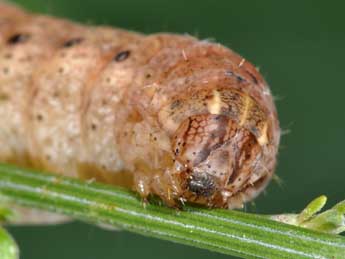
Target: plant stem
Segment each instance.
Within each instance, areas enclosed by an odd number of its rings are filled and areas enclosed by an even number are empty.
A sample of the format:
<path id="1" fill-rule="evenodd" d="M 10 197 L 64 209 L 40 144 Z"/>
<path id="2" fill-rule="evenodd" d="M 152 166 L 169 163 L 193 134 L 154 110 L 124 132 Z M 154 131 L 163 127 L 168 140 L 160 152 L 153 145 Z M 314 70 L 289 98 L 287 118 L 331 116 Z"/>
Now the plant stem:
<path id="1" fill-rule="evenodd" d="M 305 258 L 344 258 L 345 252 L 345 238 L 340 236 L 321 233 L 273 221 L 263 216 L 235 211 L 216 209 L 197 208 L 188 206 L 179 211 L 152 203 L 147 203 L 145 207 L 135 193 L 125 189 L 96 183 L 84 182 L 55 175 L 44 174 L 25 169 L 21 169 L 7 165 L 0 165 L 0 193 L 12 201 L 18 204 L 66 214 L 79 219 L 98 224 L 107 224 L 134 232 L 183 244 L 207 249 L 244 258 L 296 259 Z"/>

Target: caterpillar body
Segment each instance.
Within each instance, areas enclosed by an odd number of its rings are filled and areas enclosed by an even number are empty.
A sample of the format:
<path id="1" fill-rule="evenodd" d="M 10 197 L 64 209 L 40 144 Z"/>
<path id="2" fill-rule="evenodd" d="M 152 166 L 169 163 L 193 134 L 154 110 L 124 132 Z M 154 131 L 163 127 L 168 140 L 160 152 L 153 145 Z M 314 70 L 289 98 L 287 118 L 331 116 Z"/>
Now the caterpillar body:
<path id="1" fill-rule="evenodd" d="M 158 195 L 168 206 L 175 206 L 186 201 L 213 207 L 238 208 L 258 195 L 266 186 L 274 172 L 280 132 L 275 106 L 268 85 L 253 65 L 231 50 L 219 44 L 200 40 L 190 36 L 163 34 L 144 35 L 119 29 L 104 27 L 85 26 L 57 18 L 31 14 L 11 5 L 0 3 L 0 118 L 0 160 L 50 171 L 59 174 L 129 187 L 137 191 L 143 197 L 153 194 Z"/>

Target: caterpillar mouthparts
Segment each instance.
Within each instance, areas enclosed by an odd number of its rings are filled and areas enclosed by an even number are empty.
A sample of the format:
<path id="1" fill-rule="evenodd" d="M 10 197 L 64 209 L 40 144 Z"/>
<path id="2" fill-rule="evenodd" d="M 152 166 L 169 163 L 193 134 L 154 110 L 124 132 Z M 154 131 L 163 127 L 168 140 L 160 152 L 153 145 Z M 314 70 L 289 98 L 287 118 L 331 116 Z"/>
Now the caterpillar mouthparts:
<path id="1" fill-rule="evenodd" d="M 211 207 L 238 208 L 258 195 L 265 187 L 274 173 L 280 135 L 279 124 L 275 107 L 268 85 L 253 65 L 231 50 L 219 44 L 199 40 L 193 37 L 162 33 L 147 35 L 105 27 L 90 27 L 51 17 L 30 14 L 16 7 L 0 3 L 0 114 L 2 121 L 0 128 L 0 160 L 51 171 L 56 173 L 84 179 L 92 178 L 102 182 L 129 187 L 137 191 L 144 197 L 152 194 L 157 195 L 170 207 L 186 202 L 198 203 Z"/>
<path id="2" fill-rule="evenodd" d="M 206 115 L 198 115 L 191 117 L 184 122 L 181 126 L 175 142 L 175 154 L 177 166 L 183 176 L 181 180 L 181 184 L 183 191 L 182 197 L 186 200 L 209 205 L 217 204 L 217 206 L 226 207 L 232 206 L 236 204 L 239 206 L 237 199 L 242 203 L 247 197 L 245 196 L 249 191 L 261 189 L 265 178 L 263 178 L 258 182 L 257 177 L 263 169 L 262 161 L 263 151 L 253 135 L 247 130 L 238 126 L 235 121 L 224 115 L 217 115 L 210 114 Z"/>

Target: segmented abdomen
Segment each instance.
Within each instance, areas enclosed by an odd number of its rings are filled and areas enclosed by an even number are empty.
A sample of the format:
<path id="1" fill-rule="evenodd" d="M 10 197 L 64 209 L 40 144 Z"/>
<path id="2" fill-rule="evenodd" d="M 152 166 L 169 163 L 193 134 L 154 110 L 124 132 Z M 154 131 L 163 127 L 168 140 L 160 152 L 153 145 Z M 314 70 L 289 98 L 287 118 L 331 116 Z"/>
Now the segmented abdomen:
<path id="1" fill-rule="evenodd" d="M 220 207 L 238 207 L 261 191 L 271 177 L 274 169 L 279 138 L 279 127 L 272 98 L 267 85 L 255 68 L 241 57 L 230 50 L 218 44 L 198 40 L 192 37 L 167 34 L 144 35 L 105 27 L 87 27 L 59 19 L 29 14 L 11 6 L 0 4 L 0 116 L 2 120 L 0 127 L 0 160 L 44 169 L 61 174 L 84 178 L 94 178 L 100 181 L 133 187 L 144 196 L 154 192 L 170 204 L 187 200 Z M 220 164 L 220 156 L 226 159 Z"/>

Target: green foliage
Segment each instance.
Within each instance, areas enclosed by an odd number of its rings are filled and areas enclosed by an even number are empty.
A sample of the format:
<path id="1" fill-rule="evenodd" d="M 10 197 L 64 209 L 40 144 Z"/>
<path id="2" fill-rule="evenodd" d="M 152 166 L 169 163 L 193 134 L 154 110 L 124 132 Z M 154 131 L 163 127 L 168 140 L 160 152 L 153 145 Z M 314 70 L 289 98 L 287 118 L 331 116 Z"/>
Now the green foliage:
<path id="1" fill-rule="evenodd" d="M 19 254 L 17 246 L 15 242 L 5 229 L 0 227 L 0 251 L 1 259 L 17 259 L 19 258 Z"/>
<path id="2" fill-rule="evenodd" d="M 330 209 L 318 214 L 317 213 L 326 205 L 327 197 L 323 195 L 313 200 L 313 201 L 308 204 L 304 210 L 299 214 L 290 214 L 274 215 L 269 217 L 274 220 L 275 220 L 289 224 L 310 229 L 321 232 L 332 234 L 339 234 L 345 231 L 345 201 L 340 202 Z"/>

